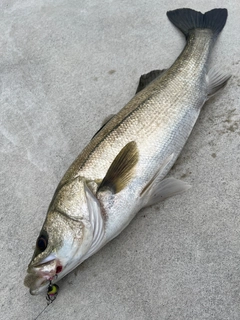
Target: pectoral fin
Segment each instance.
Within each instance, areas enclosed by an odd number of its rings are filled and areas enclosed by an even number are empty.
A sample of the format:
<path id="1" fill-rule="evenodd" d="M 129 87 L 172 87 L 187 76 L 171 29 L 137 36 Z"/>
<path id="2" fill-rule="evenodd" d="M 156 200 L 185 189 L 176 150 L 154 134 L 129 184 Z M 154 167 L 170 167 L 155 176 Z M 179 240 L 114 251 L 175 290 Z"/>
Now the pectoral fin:
<path id="1" fill-rule="evenodd" d="M 102 191 L 105 189 L 110 189 L 113 193 L 117 193 L 121 191 L 128 183 L 131 179 L 133 175 L 134 171 L 134 167 L 135 167 L 138 161 L 138 156 L 139 158 L 138 152 L 137 145 L 135 141 L 131 141 L 122 149 L 116 157 L 111 165 L 108 170 L 97 191 Z"/>
<path id="2" fill-rule="evenodd" d="M 142 207 L 145 207 L 153 205 L 161 201 L 172 196 L 179 194 L 189 189 L 190 185 L 180 180 L 173 178 L 167 178 L 161 181 L 161 177 L 164 170 L 168 164 L 169 164 L 173 157 L 173 154 L 166 159 L 160 168 L 146 186 L 145 186 L 140 195 L 142 199 Z"/>

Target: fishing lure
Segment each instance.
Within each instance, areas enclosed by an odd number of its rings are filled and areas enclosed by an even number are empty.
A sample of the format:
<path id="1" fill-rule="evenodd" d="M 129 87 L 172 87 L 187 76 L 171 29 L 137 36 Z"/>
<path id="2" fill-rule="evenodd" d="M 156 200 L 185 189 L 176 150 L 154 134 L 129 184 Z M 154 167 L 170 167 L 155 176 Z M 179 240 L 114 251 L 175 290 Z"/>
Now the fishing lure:
<path id="1" fill-rule="evenodd" d="M 51 282 L 50 282 L 47 293 L 46 300 L 48 301 L 48 305 L 52 303 L 56 298 L 58 294 L 59 288 L 59 286 L 55 284 L 52 285 Z"/>
<path id="2" fill-rule="evenodd" d="M 38 318 L 46 309 L 56 298 L 58 294 L 59 290 L 59 286 L 55 284 L 52 284 L 51 280 L 49 283 L 49 284 L 46 297 L 47 303 L 47 305 L 45 307 L 38 315 L 34 320 L 37 320 Z"/>

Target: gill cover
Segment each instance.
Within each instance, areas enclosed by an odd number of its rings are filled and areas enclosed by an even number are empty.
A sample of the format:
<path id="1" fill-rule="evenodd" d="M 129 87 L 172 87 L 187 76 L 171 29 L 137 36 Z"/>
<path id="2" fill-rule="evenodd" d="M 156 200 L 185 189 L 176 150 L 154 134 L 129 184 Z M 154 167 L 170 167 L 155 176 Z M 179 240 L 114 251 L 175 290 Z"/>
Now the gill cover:
<path id="1" fill-rule="evenodd" d="M 104 234 L 104 222 L 101 213 L 100 205 L 98 201 L 87 185 L 85 179 L 78 177 L 66 184 L 56 193 L 49 208 L 47 216 L 37 241 L 37 245 L 34 254 L 28 268 L 28 273 L 25 279 L 25 285 L 30 288 L 31 294 L 38 294 L 42 289 L 48 285 L 49 279 L 54 283 L 62 278 L 74 269 L 88 257 L 97 251 L 101 247 Z M 57 280 L 53 277 L 58 274 Z M 61 269 L 59 272 L 59 265 Z"/>
<path id="2" fill-rule="evenodd" d="M 78 222 L 83 225 L 83 229 L 81 233 L 82 242 L 77 254 L 78 258 L 77 265 L 84 261 L 88 257 L 97 251 L 101 246 L 104 235 L 104 223 L 103 218 L 101 212 L 101 208 L 98 200 L 88 186 L 85 179 L 81 177 L 76 177 L 75 179 L 66 184 L 60 189 L 52 203 L 53 209 L 59 213 L 65 216 L 70 220 Z M 75 264 L 74 268 L 77 266 Z"/>

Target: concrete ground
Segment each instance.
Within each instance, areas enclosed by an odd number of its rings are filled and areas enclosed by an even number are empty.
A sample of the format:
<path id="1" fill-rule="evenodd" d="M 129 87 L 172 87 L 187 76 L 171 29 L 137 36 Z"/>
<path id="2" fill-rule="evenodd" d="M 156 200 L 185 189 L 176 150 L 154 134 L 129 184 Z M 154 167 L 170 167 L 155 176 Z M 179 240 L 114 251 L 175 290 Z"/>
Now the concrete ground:
<path id="1" fill-rule="evenodd" d="M 185 180 L 193 187 L 183 194 L 140 212 L 124 232 L 104 248 L 59 282 L 60 290 L 57 300 L 42 313 L 38 319 L 94 319 L 139 320 L 151 319 L 172 320 L 208 319 L 215 320 L 240 320 L 240 178 L 239 174 L 240 166 L 240 55 L 239 26 L 240 4 L 238 0 L 196 1 L 94 0 L 38 0 L 1 0 L 0 19 L 0 98 L 1 114 L 0 118 L 1 200 L 1 226 L 0 319 L 35 319 L 46 305 L 45 295 L 31 296 L 23 281 L 35 242 L 45 217 L 46 211 L 58 182 L 70 164 L 99 128 L 103 119 L 109 114 L 117 112 L 134 94 L 140 75 L 154 69 L 169 67 L 179 54 L 185 43 L 184 36 L 167 20 L 166 11 L 183 7 L 189 7 L 204 12 L 216 7 L 226 7 L 229 11 L 228 21 L 215 47 L 212 63 L 233 76 L 224 91 L 209 101 L 204 108 L 190 138 L 170 175 Z"/>

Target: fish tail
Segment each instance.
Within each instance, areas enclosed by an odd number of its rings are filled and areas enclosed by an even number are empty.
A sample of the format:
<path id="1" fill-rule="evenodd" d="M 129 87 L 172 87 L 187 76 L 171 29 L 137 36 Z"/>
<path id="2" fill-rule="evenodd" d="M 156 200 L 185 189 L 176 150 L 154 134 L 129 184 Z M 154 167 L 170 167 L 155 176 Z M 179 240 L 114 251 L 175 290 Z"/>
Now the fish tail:
<path id="1" fill-rule="evenodd" d="M 167 11 L 167 15 L 170 21 L 185 34 L 187 38 L 190 31 L 197 28 L 204 29 L 211 29 L 213 33 L 213 36 L 215 39 L 224 27 L 226 22 L 228 13 L 227 9 L 214 9 L 203 14 L 200 12 L 190 9 L 185 8 L 181 9 L 177 9 L 172 11 Z"/>

